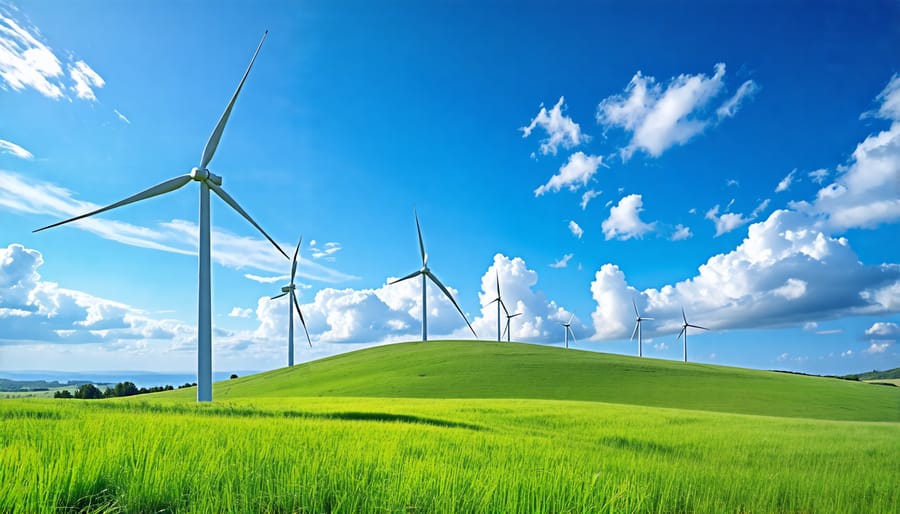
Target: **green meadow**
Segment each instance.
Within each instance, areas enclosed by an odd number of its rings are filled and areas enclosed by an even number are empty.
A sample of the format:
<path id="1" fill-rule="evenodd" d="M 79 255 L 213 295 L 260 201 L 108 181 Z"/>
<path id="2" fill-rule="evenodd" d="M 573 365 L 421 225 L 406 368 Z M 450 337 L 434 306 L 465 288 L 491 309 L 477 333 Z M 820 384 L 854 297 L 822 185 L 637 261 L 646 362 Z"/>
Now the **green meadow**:
<path id="1" fill-rule="evenodd" d="M 216 384 L 213 404 L 194 404 L 194 389 L 108 400 L 13 399 L 0 401 L 0 512 L 463 512 L 855 512 L 900 513 L 900 388 L 831 379 L 636 358 L 530 345 L 475 342 L 431 342 L 383 346 Z"/>

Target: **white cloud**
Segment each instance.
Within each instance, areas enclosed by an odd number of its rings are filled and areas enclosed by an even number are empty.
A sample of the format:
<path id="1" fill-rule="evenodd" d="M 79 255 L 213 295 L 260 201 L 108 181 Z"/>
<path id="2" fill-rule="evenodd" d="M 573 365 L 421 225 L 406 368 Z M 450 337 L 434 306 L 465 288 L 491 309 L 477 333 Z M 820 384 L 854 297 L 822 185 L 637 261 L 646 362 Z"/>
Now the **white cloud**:
<path id="1" fill-rule="evenodd" d="M 751 213 L 750 218 L 755 219 L 767 209 L 770 203 L 770 199 L 764 199 Z"/>
<path id="2" fill-rule="evenodd" d="M 865 334 L 869 336 L 886 337 L 893 337 L 900 336 L 900 326 L 893 322 L 875 322 L 871 327 L 865 330 Z"/>
<path id="3" fill-rule="evenodd" d="M 795 168 L 777 184 L 776 189 L 775 187 L 775 192 L 783 192 L 788 190 L 792 184 L 794 179 L 797 169 Z"/>
<path id="4" fill-rule="evenodd" d="M 880 354 L 885 352 L 887 348 L 891 346 L 892 342 L 872 342 L 869 347 L 865 351 L 866 353 L 873 354 Z"/>
<path id="5" fill-rule="evenodd" d="M 669 240 L 676 241 L 685 240 L 693 237 L 690 227 L 685 226 L 681 224 L 676 224 L 675 231 Z"/>
<path id="6" fill-rule="evenodd" d="M 715 64 L 713 77 L 708 77 L 704 74 L 690 75 L 683 74 L 672 79 L 664 88 L 652 77 L 646 77 L 638 71 L 626 87 L 624 94 L 611 96 L 599 103 L 596 116 L 598 122 L 606 127 L 621 127 L 632 135 L 628 145 L 620 151 L 626 161 L 636 150 L 642 150 L 653 157 L 657 157 L 670 147 L 684 144 L 711 125 L 723 119 L 734 115 L 743 99 L 752 95 L 756 88 L 752 81 L 745 82 L 734 96 L 725 101 L 716 111 L 716 117 L 706 113 L 708 106 L 724 89 L 725 64 Z"/>
<path id="7" fill-rule="evenodd" d="M 549 112 L 542 104 L 539 112 L 527 127 L 519 128 L 523 133 L 523 138 L 529 137 L 534 129 L 539 126 L 544 129 L 548 137 L 541 141 L 540 149 L 542 154 L 557 154 L 557 149 L 561 145 L 565 148 L 572 148 L 587 140 L 587 136 L 581 133 L 580 126 L 567 116 L 563 115 L 563 109 L 564 97 L 560 97 L 559 101 Z"/>
<path id="8" fill-rule="evenodd" d="M 243 276 L 250 280 L 260 283 L 267 283 L 265 284 L 280 282 L 286 282 L 290 280 L 290 275 L 281 275 L 271 276 L 265 277 L 248 273 Z"/>
<path id="9" fill-rule="evenodd" d="M 850 349 L 847 350 L 841 353 L 841 357 L 850 357 L 853 355 L 853 351 Z"/>
<path id="10" fill-rule="evenodd" d="M 32 89 L 42 95 L 52 99 L 64 98 L 67 89 L 75 92 L 78 98 L 96 100 L 92 88 L 104 86 L 103 79 L 82 60 L 67 64 L 70 77 L 74 84 L 66 87 L 63 82 L 65 78 L 60 60 L 49 46 L 37 38 L 39 31 L 35 28 L 28 29 L 22 26 L 9 15 L 0 10 L 0 80 L 16 91 Z"/>
<path id="11" fill-rule="evenodd" d="M 583 230 L 574 220 L 570 220 L 568 224 L 568 228 L 573 235 L 581 240 L 583 234 Z"/>
<path id="12" fill-rule="evenodd" d="M 664 351 L 669 349 L 669 345 L 663 342 L 658 342 L 660 343 L 655 343 L 652 345 L 653 349 L 654 349 L 658 351 Z"/>
<path id="13" fill-rule="evenodd" d="M 566 187 L 571 191 L 577 191 L 581 186 L 586 186 L 588 182 L 596 172 L 598 168 L 602 163 L 602 157 L 587 155 L 580 151 L 570 155 L 567 163 L 562 166 L 557 174 L 553 175 L 547 183 L 537 188 L 534 192 L 535 196 L 540 196 L 549 191 L 558 192 L 561 188 Z"/>
<path id="14" fill-rule="evenodd" d="M 580 206 L 581 206 L 582 210 L 586 210 L 587 205 L 592 199 L 597 197 L 601 195 L 603 191 L 598 191 L 591 189 L 582 194 Z"/>
<path id="15" fill-rule="evenodd" d="M 494 256 L 493 263 L 482 276 L 479 297 L 482 312 L 471 322 L 481 339 L 496 340 L 497 334 L 497 308 L 495 304 L 489 304 L 496 296 L 497 276 L 499 276 L 502 299 L 510 313 L 522 313 L 512 320 L 510 325 L 511 339 L 517 341 L 544 342 L 554 342 L 561 341 L 562 333 L 559 323 L 567 321 L 572 313 L 546 298 L 544 293 L 535 289 L 538 281 L 538 273 L 528 268 L 524 260 L 518 257 L 512 259 L 499 253 Z M 580 325 L 576 319 L 572 326 L 578 339 L 587 329 Z M 501 309 L 501 334 L 505 326 L 506 318 Z"/>
<path id="16" fill-rule="evenodd" d="M 891 122 L 889 129 L 869 136 L 857 146 L 847 166 L 839 166 L 833 183 L 819 190 L 813 202 L 791 202 L 790 207 L 818 216 L 821 227 L 836 230 L 846 230 L 852 228 L 873 228 L 884 223 L 892 223 L 900 220 L 900 197 L 897 193 L 900 173 L 900 108 L 900 76 L 895 75 L 877 98 L 882 104 L 875 115 Z"/>
<path id="17" fill-rule="evenodd" d="M 336 242 L 326 242 L 322 247 L 318 247 L 315 240 L 313 240 L 310 245 L 310 249 L 313 259 L 319 260 L 323 260 L 327 262 L 334 262 L 335 260 L 334 254 L 342 250 L 341 244 Z"/>
<path id="18" fill-rule="evenodd" d="M 198 230 L 196 222 L 181 220 L 157 222 L 150 227 L 139 226 L 108 219 L 111 213 L 70 223 L 68 227 L 91 232 L 103 238 L 138 247 L 188 255 L 196 255 L 198 246 Z M 68 218 L 99 208 L 96 204 L 73 199 L 71 192 L 56 185 L 0 170 L 0 206 L 14 212 L 45 215 L 58 219 Z M 234 269 L 251 268 L 272 273 L 282 273 L 288 267 L 283 256 L 273 249 L 270 243 L 249 227 L 253 237 L 240 236 L 222 229 L 213 228 L 211 236 L 212 259 L 219 264 Z M 312 261 L 304 259 L 298 269 L 298 277 L 328 282 L 339 282 L 356 278 Z M 154 197 L 153 202 L 162 201 Z M 218 208 L 228 208 L 220 204 Z M 282 247 L 292 247 L 288 243 Z"/>
<path id="19" fill-rule="evenodd" d="M 813 332 L 817 330 L 818 328 L 818 323 L 813 321 L 808 321 L 803 324 L 803 330 Z"/>
<path id="20" fill-rule="evenodd" d="M 130 120 L 123 114 L 116 109 L 114 109 L 114 113 L 116 114 L 117 118 L 127 124 L 131 124 Z"/>
<path id="21" fill-rule="evenodd" d="M 633 238 L 640 238 L 648 232 L 653 231 L 657 222 L 645 223 L 640 218 L 640 214 L 643 210 L 642 196 L 638 194 L 631 194 L 621 199 L 617 205 L 610 208 L 610 216 L 602 222 L 601 227 L 607 240 L 613 239 L 626 240 Z"/>
<path id="22" fill-rule="evenodd" d="M 821 185 L 829 175 L 829 170 L 822 168 L 809 172 L 808 175 L 813 182 Z"/>
<path id="23" fill-rule="evenodd" d="M 0 154 L 8 154 L 21 159 L 28 160 L 33 159 L 33 154 L 19 145 L 6 140 L 0 139 Z"/>
<path id="24" fill-rule="evenodd" d="M 106 84 L 102 77 L 83 61 L 80 60 L 68 66 L 69 74 L 74 83 L 70 90 L 75 92 L 78 98 L 88 100 L 95 101 L 96 97 L 92 88 L 101 88 Z"/>
<path id="25" fill-rule="evenodd" d="M 253 309 L 247 308 L 234 307 L 228 314 L 229 317 L 242 318 L 249 318 L 252 313 L 253 313 Z"/>
<path id="26" fill-rule="evenodd" d="M 728 179 L 726 182 L 726 187 L 739 187 L 739 181 L 735 179 Z"/>
<path id="27" fill-rule="evenodd" d="M 678 333 L 681 306 L 696 323 L 714 329 L 739 328 L 758 328 L 799 325 L 815 320 L 833 319 L 856 315 L 876 315 L 900 311 L 900 264 L 863 265 L 845 239 L 831 237 L 811 227 L 813 221 L 803 213 L 778 209 L 767 220 L 752 224 L 744 241 L 733 251 L 713 256 L 700 268 L 695 276 L 672 285 L 638 291 L 626 282 L 624 273 L 614 263 L 602 266 L 591 285 L 591 291 L 598 306 L 593 315 L 597 339 L 628 337 L 632 322 L 631 301 L 636 300 L 642 313 L 659 320 L 644 327 L 647 334 Z"/>
<path id="28" fill-rule="evenodd" d="M 566 268 L 568 263 L 574 255 L 571 253 L 567 253 L 562 258 L 555 262 L 549 265 L 552 268 Z"/>
<path id="29" fill-rule="evenodd" d="M 745 216 L 741 213 L 724 212 L 721 216 L 719 213 L 720 206 L 718 204 L 705 213 L 705 218 L 714 222 L 716 230 L 714 238 L 732 231 L 754 220 L 768 207 L 770 200 L 765 199 L 753 210 L 749 216 Z M 726 208 L 726 211 L 730 208 L 734 201 L 733 198 Z"/>

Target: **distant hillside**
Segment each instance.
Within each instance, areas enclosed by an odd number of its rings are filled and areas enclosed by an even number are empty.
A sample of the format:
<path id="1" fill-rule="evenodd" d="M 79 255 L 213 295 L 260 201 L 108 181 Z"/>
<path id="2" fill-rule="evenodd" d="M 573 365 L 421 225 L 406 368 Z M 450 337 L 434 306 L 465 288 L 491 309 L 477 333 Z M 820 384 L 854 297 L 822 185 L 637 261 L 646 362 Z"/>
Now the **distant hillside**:
<path id="1" fill-rule="evenodd" d="M 745 369 L 598 353 L 527 344 L 468 341 L 439 341 L 396 344 L 370 348 L 281 369 L 214 384 L 214 399 L 218 401 L 240 398 L 326 396 L 351 397 L 466 398 L 511 398 L 591 401 L 774 416 L 853 420 L 900 421 L 900 390 L 858 382 Z M 195 394 L 192 389 L 161 394 L 174 398 L 191 400 Z"/>
<path id="2" fill-rule="evenodd" d="M 849 375 L 845 375 L 843 378 L 854 380 L 859 380 L 863 381 L 885 379 L 900 379 L 900 367 L 884 371 L 875 371 Z"/>

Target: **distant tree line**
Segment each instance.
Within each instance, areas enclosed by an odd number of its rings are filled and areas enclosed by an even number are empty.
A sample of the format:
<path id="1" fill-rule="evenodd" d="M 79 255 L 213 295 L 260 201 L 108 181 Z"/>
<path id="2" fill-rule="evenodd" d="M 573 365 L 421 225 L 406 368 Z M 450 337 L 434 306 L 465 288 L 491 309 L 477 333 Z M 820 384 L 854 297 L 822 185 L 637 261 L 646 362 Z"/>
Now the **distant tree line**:
<path id="1" fill-rule="evenodd" d="M 113 387 L 106 387 L 104 391 L 90 383 L 80 385 L 73 394 L 70 390 L 62 390 L 54 393 L 54 398 L 100 399 L 102 398 L 123 397 L 174 390 L 176 388 L 171 385 L 147 387 L 138 388 L 133 382 L 127 381 L 115 384 Z M 195 387 L 197 383 L 186 383 L 177 387 L 180 389 L 191 387 Z"/>

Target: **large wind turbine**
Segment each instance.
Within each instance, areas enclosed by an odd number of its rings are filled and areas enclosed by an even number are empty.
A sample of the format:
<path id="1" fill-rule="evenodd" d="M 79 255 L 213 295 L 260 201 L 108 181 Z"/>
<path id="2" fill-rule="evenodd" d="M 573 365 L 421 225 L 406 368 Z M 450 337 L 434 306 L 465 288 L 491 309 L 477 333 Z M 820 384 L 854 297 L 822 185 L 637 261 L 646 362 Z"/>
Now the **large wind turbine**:
<path id="1" fill-rule="evenodd" d="M 497 297 L 487 304 L 497 303 L 497 326 L 498 342 L 502 341 L 500 309 L 502 307 L 508 318 L 509 316 L 509 312 L 506 307 L 503 301 L 500 292 L 499 276 L 498 272 L 496 276 L 497 280 Z"/>
<path id="2" fill-rule="evenodd" d="M 560 323 L 564 328 L 565 342 L 565 346 L 568 350 L 568 343 L 569 335 L 571 335 L 573 342 L 577 342 L 575 338 L 574 333 L 571 328 L 571 324 L 574 318 L 574 312 L 567 323 Z"/>
<path id="3" fill-rule="evenodd" d="M 704 327 L 691 324 L 688 323 L 685 313 L 682 307 L 683 321 L 682 329 L 681 331 L 676 339 L 676 341 L 683 336 L 683 350 L 684 362 L 687 362 L 687 329 L 688 327 L 700 329 L 705 330 L 710 330 Z"/>
<path id="4" fill-rule="evenodd" d="M 446 288 L 427 266 L 428 257 L 425 251 L 424 245 L 419 222 L 417 216 L 417 212 L 414 210 L 416 224 L 421 257 L 422 261 L 422 268 L 404 277 L 395 280 L 389 283 L 389 285 L 394 284 L 421 275 L 422 277 L 422 340 L 427 342 L 427 296 L 426 291 L 427 279 L 430 279 L 445 295 L 451 302 L 463 318 L 475 337 L 477 338 L 477 335 L 464 314 L 452 296 Z"/>
<path id="5" fill-rule="evenodd" d="M 507 311 L 506 316 L 506 326 L 503 333 L 507 336 L 507 341 L 510 342 L 511 338 L 510 322 L 512 318 L 519 316 L 523 313 L 519 312 L 510 315 Z"/>
<path id="6" fill-rule="evenodd" d="M 198 280 L 198 376 L 197 402 L 207 402 L 212 400 L 211 329 L 210 254 L 210 234 L 209 191 L 211 190 L 247 220 L 272 243 L 285 258 L 290 259 L 275 242 L 238 204 L 232 197 L 221 188 L 222 178 L 210 172 L 207 167 L 213 157 L 233 107 L 266 36 L 266 30 L 237 88 L 204 147 L 199 166 L 192 169 L 190 173 L 168 180 L 120 201 L 81 215 L 37 229 L 36 232 L 78 220 L 126 205 L 174 191 L 184 186 L 192 180 L 198 182 L 200 186 Z"/>
<path id="7" fill-rule="evenodd" d="M 289 327 L 288 350 L 288 366 L 294 366 L 294 328 L 293 313 L 295 309 L 299 317 L 307 338 L 309 346 L 311 347 L 311 342 L 305 321 L 301 312 L 295 290 L 295 279 L 298 263 L 299 250 L 302 242 L 302 235 L 298 241 L 293 257 L 289 285 L 281 288 L 282 294 L 270 298 L 273 300 L 278 299 L 287 295 L 289 298 Z"/>
<path id="8" fill-rule="evenodd" d="M 639 353 L 639 357 L 642 357 L 642 340 L 641 325 L 642 321 L 653 320 L 653 318 L 640 317 L 641 316 L 636 306 L 636 304 L 633 299 L 633 305 L 636 317 L 636 325 L 630 340 L 633 340 L 636 333 L 638 337 L 639 347 L 638 345 Z"/>

